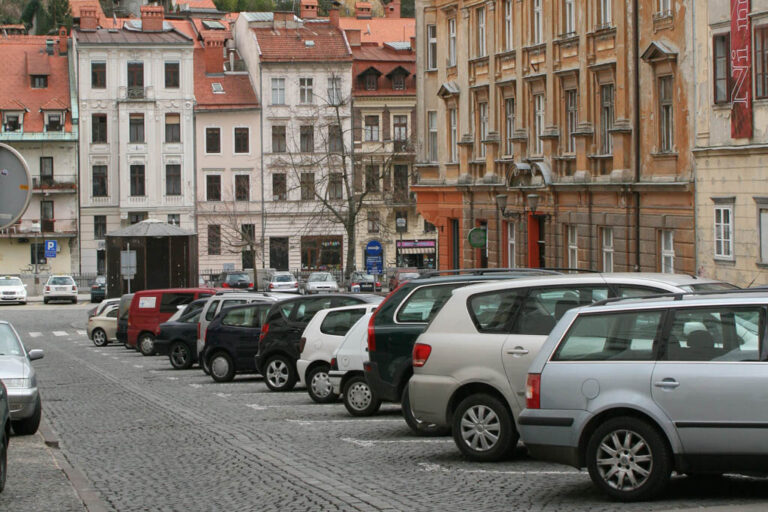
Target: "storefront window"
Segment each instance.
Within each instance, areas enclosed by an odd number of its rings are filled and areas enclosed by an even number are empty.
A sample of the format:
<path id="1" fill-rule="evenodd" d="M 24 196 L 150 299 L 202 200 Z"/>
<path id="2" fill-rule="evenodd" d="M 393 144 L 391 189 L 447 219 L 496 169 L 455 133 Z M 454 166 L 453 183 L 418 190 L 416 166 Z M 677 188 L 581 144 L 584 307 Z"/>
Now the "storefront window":
<path id="1" fill-rule="evenodd" d="M 436 241 L 432 240 L 396 240 L 397 260 L 402 267 L 413 267 L 421 269 L 432 269 L 436 268 Z"/>
<path id="2" fill-rule="evenodd" d="M 322 270 L 341 269 L 342 265 L 343 240 L 342 236 L 304 236 L 301 240 L 301 260 L 302 270 Z"/>

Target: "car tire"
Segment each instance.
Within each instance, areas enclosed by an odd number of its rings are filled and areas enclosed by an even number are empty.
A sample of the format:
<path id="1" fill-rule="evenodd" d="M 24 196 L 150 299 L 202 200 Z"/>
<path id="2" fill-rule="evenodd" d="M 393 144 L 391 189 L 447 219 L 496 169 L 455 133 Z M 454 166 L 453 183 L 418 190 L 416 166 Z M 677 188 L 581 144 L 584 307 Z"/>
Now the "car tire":
<path id="1" fill-rule="evenodd" d="M 7 453 L 9 441 L 5 429 L 2 432 L 2 437 L 0 440 L 0 493 L 2 493 L 4 489 L 7 476 Z"/>
<path id="2" fill-rule="evenodd" d="M 376 413 L 379 409 L 382 402 L 375 394 L 366 381 L 364 375 L 354 375 L 344 384 L 343 391 L 343 402 L 350 415 L 358 417 L 370 416 Z"/>
<path id="3" fill-rule="evenodd" d="M 79 299 L 75 298 L 71 300 L 72 304 L 77 304 L 78 302 L 78 300 Z"/>
<path id="4" fill-rule="evenodd" d="M 264 365 L 264 370 L 263 372 L 264 380 L 268 388 L 273 391 L 289 391 L 293 389 L 297 381 L 296 370 L 292 362 L 286 356 L 278 355 L 269 358 Z"/>
<path id="5" fill-rule="evenodd" d="M 154 336 L 149 333 L 144 333 L 139 336 L 137 343 L 137 349 L 142 355 L 147 356 L 151 356 L 155 354 L 154 345 Z"/>
<path id="6" fill-rule="evenodd" d="M 100 328 L 95 328 L 92 332 L 92 341 L 95 346 L 100 347 L 106 346 L 108 343 L 108 338 L 105 331 Z"/>
<path id="7" fill-rule="evenodd" d="M 494 396 L 484 393 L 478 393 L 465 398 L 460 402 L 453 415 L 452 428 L 454 441 L 463 455 L 471 460 L 479 462 L 494 462 L 507 458 L 516 447 L 519 436 L 509 411 L 503 402 Z"/>
<path id="8" fill-rule="evenodd" d="M 18 435 L 31 435 L 37 432 L 41 419 L 41 402 L 39 396 L 38 396 L 33 414 L 29 417 L 11 422 L 14 433 Z"/>
<path id="9" fill-rule="evenodd" d="M 401 396 L 401 404 L 403 417 L 413 433 L 419 436 L 445 436 L 450 434 L 450 427 L 444 427 L 433 424 L 427 424 L 415 418 L 410 407 L 408 386 L 407 383 Z"/>
<path id="10" fill-rule="evenodd" d="M 235 365 L 230 355 L 225 352 L 218 352 L 209 358 L 209 362 L 210 376 L 217 382 L 230 382 L 234 379 L 235 371 Z"/>
<path id="11" fill-rule="evenodd" d="M 672 466 L 671 454 L 661 433 L 646 421 L 632 417 L 617 417 L 604 422 L 591 434 L 586 450 L 586 461 L 588 470 L 593 483 L 612 498 L 624 502 L 649 500 L 661 493 L 669 482 Z M 603 457 L 613 451 L 617 456 Z M 629 479 L 629 486 L 625 483 Z"/>
<path id="12" fill-rule="evenodd" d="M 44 298 L 44 304 L 48 304 L 49 303 L 49 299 L 48 298 Z"/>
<path id="13" fill-rule="evenodd" d="M 329 365 L 322 364 L 314 367 L 307 373 L 306 380 L 307 391 L 311 399 L 317 403 L 324 404 L 336 402 L 338 399 L 338 395 L 334 393 L 329 377 L 328 373 L 330 369 Z"/>
<path id="14" fill-rule="evenodd" d="M 210 367 L 207 359 L 203 357 L 203 354 L 200 354 L 200 367 L 203 371 L 205 375 L 210 375 Z"/>
<path id="15" fill-rule="evenodd" d="M 192 365 L 192 354 L 188 346 L 182 342 L 175 342 L 170 346 L 169 360 L 173 368 L 179 370 L 189 369 Z"/>

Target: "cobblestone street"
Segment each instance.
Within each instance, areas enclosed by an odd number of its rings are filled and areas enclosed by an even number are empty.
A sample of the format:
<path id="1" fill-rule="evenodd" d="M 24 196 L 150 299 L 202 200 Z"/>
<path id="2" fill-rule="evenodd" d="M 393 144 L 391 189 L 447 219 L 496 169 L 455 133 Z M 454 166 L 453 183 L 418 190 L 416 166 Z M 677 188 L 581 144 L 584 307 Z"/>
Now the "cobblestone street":
<path id="1" fill-rule="evenodd" d="M 46 358 L 35 363 L 43 401 L 44 416 L 59 438 L 61 454 L 86 476 L 107 508 L 119 511 L 144 510 L 555 510 L 616 510 L 618 504 L 608 501 L 592 487 L 588 475 L 566 467 L 529 460 L 521 446 L 515 459 L 499 464 L 480 464 L 463 461 L 450 438 L 420 438 L 410 435 L 397 406 L 385 406 L 377 417 L 357 419 L 348 416 L 342 404 L 316 405 L 303 389 L 281 394 L 269 392 L 261 379 L 243 375 L 230 384 L 217 384 L 200 370 L 174 371 L 165 357 L 145 357 L 118 344 L 95 348 L 85 335 L 85 307 L 28 306 L 0 309 L 0 318 L 12 321 L 28 348 L 44 348 Z M 768 497 L 766 481 L 741 477 L 702 481 L 676 477 L 664 499 L 658 502 L 621 505 L 624 511 L 666 510 L 710 506 L 763 504 Z M 24 451 L 31 448 L 31 440 L 11 438 L 8 485 L 0 500 L 0 509 L 15 510 L 14 502 L 24 498 L 17 489 L 39 486 L 40 499 L 50 499 L 50 506 L 30 507 L 22 510 L 79 510 L 64 503 L 59 493 L 45 493 L 47 476 L 25 462 Z"/>

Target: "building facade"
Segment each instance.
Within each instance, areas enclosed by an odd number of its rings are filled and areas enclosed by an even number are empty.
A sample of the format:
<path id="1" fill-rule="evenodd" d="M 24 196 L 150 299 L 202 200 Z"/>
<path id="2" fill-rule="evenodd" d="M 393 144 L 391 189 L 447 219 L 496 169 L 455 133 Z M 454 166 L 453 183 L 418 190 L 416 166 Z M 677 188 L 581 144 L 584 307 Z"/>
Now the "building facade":
<path id="1" fill-rule="evenodd" d="M 693 217 L 693 168 L 689 149 L 693 139 L 688 106 L 692 91 L 692 64 L 686 38 L 692 34 L 687 4 L 640 0 L 634 2 L 571 0 L 523 0 L 469 1 L 433 0 L 416 2 L 418 87 L 419 181 L 415 187 L 419 211 L 438 228 L 440 267 L 541 266 L 621 271 L 626 270 L 693 272 L 695 268 Z M 469 231 L 476 228 L 484 233 L 473 246 L 468 241 Z"/>

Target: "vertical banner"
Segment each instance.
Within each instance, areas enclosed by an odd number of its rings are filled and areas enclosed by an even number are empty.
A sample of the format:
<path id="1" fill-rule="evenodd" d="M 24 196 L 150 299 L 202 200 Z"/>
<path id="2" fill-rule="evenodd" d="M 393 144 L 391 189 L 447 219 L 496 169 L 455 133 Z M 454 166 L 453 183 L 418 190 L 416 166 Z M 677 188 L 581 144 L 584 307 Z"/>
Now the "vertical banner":
<path id="1" fill-rule="evenodd" d="M 731 138 L 752 138 L 752 123 L 751 60 L 751 22 L 749 17 L 750 7 L 750 0 L 731 0 L 731 33 L 730 37 L 731 49 L 730 59 L 732 79 L 732 95 Z"/>

